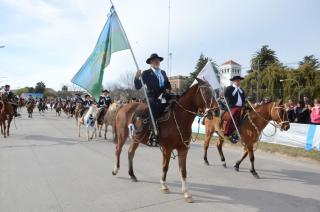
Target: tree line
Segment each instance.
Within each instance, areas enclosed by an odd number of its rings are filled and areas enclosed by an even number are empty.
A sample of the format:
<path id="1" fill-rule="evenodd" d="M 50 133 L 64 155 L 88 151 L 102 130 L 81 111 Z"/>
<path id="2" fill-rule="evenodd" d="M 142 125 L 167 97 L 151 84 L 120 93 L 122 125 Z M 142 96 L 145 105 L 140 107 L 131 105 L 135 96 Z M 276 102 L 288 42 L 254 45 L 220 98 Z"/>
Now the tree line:
<path id="1" fill-rule="evenodd" d="M 251 63 L 250 70 L 248 70 L 242 83 L 242 87 L 246 92 L 248 97 L 250 96 L 257 101 L 261 101 L 263 98 L 268 97 L 273 99 L 282 98 L 286 100 L 292 99 L 298 101 L 302 99 L 304 95 L 310 98 L 320 98 L 320 60 L 313 55 L 307 55 L 299 61 L 296 68 L 289 67 L 284 63 L 279 60 L 276 54 L 276 51 L 271 49 L 268 45 L 264 45 L 254 54 L 250 61 Z M 185 89 L 189 87 L 195 78 L 205 65 L 209 61 L 213 62 L 213 59 L 205 56 L 202 53 L 196 64 L 194 71 L 190 75 L 186 84 Z"/>

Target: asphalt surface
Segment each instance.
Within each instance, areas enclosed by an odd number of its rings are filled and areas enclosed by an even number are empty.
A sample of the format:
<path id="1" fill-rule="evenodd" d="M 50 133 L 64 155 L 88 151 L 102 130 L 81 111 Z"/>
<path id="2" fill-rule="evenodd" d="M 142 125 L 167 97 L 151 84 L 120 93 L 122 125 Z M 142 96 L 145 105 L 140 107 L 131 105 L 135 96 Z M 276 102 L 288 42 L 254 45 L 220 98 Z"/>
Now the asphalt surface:
<path id="1" fill-rule="evenodd" d="M 167 181 L 171 191 L 171 194 L 163 194 L 160 190 L 159 180 L 161 175 L 161 153 L 158 148 L 150 148 L 142 145 L 138 148 L 134 162 L 135 172 L 139 182 L 135 183 L 130 181 L 127 172 L 127 146 L 123 148 L 120 172 L 115 178 L 111 173 L 115 160 L 114 152 L 115 146 L 111 140 L 96 139 L 92 142 L 86 142 L 84 128 L 81 139 L 77 137 L 75 119 L 68 119 L 63 113 L 61 117 L 56 117 L 54 113 L 48 111 L 43 117 L 36 113 L 32 119 L 28 119 L 24 112 L 22 118 L 17 118 L 11 129 L 11 136 L 6 139 L 0 138 L 0 212 L 55 211 L 93 212 L 104 211 L 185 211 L 274 211 L 297 211 L 320 212 L 320 169 L 318 163 L 259 152 L 256 153 L 256 169 L 262 179 L 256 179 L 248 172 L 250 165 L 248 158 L 243 162 L 240 172 L 235 172 L 232 167 L 233 163 L 241 156 L 241 149 L 225 147 L 225 152 L 228 168 L 223 168 L 218 159 L 218 155 L 214 147 L 210 148 L 209 155 L 211 166 L 204 165 L 202 158 L 202 146 L 198 144 L 192 144 L 188 157 L 188 176 L 189 188 L 194 200 L 191 204 L 185 203 L 181 190 L 181 184 L 176 160 L 171 160 Z"/>

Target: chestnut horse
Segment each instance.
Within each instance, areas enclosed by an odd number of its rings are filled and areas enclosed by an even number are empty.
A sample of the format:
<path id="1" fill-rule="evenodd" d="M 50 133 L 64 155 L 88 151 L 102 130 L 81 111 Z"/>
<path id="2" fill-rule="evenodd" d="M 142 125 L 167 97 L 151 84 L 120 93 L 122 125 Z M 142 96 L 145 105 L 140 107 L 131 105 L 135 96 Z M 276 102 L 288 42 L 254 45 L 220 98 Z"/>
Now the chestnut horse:
<path id="1" fill-rule="evenodd" d="M 158 121 L 159 131 L 159 142 L 162 149 L 163 160 L 162 169 L 163 173 L 160 181 L 162 192 L 169 192 L 169 189 L 166 183 L 166 178 L 172 151 L 176 149 L 178 153 L 178 161 L 182 184 L 182 190 L 186 202 L 192 202 L 192 197 L 188 190 L 186 180 L 187 175 L 186 168 L 186 161 L 192 133 L 191 127 L 195 117 L 201 113 L 201 116 L 205 114 L 207 108 L 211 108 L 213 104 L 217 105 L 216 100 L 214 102 L 212 90 L 208 84 L 202 80 L 198 79 L 198 83 L 189 88 L 178 100 L 173 100 L 168 113 L 167 111 L 167 118 L 161 121 Z M 120 168 L 120 156 L 122 148 L 129 134 L 128 126 L 132 124 L 134 120 L 138 128 L 133 136 L 133 138 L 128 151 L 129 165 L 129 174 L 132 180 L 136 183 L 137 179 L 133 170 L 133 160 L 136 149 L 140 143 L 147 144 L 150 132 L 147 123 L 143 128 L 139 128 L 143 123 L 139 116 L 135 119 L 133 118 L 139 113 L 146 114 L 147 110 L 147 105 L 144 103 L 133 102 L 126 105 L 119 109 L 116 115 L 115 122 L 116 163 L 112 172 L 113 176 L 117 174 Z"/>
<path id="2" fill-rule="evenodd" d="M 270 121 L 274 121 L 273 126 L 286 131 L 290 128 L 287 113 L 284 106 L 281 100 L 277 102 L 271 102 L 260 105 L 256 107 L 252 107 L 251 111 L 246 113 L 243 119 L 240 124 L 239 131 L 241 136 L 241 140 L 244 144 L 244 152 L 240 160 L 238 160 L 234 166 L 235 170 L 239 172 L 239 167 L 241 163 L 247 156 L 249 154 L 251 165 L 251 169 L 250 171 L 254 177 L 259 178 L 259 176 L 255 170 L 254 165 L 254 144 L 259 141 L 261 133 Z M 212 135 L 215 131 L 218 135 L 219 139 L 217 143 L 217 147 L 223 166 L 226 167 L 225 157 L 222 150 L 222 146 L 224 141 L 224 134 L 223 129 L 220 118 L 215 117 L 211 119 L 205 118 L 205 132 L 206 132 L 204 148 L 204 160 L 207 165 L 209 165 L 207 158 L 207 152 Z M 223 116 L 224 121 L 226 116 L 230 116 L 226 112 Z"/>
<path id="3" fill-rule="evenodd" d="M 33 100 L 29 100 L 26 104 L 26 106 L 28 114 L 28 118 L 32 118 L 33 111 L 35 107 L 35 101 Z"/>
<path id="4" fill-rule="evenodd" d="M 1 135 L 2 133 L 5 139 L 8 135 L 9 136 L 11 122 L 13 118 L 14 114 L 12 105 L 8 102 L 8 100 L 7 95 L 2 95 L 0 103 L 0 121 Z"/>

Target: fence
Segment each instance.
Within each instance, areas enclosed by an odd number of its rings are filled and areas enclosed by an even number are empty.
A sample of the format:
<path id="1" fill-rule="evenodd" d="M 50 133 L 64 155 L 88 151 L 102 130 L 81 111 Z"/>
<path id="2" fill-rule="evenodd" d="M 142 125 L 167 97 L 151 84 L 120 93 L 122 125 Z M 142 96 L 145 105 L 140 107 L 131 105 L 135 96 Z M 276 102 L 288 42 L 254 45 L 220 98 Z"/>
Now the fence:
<path id="1" fill-rule="evenodd" d="M 289 131 L 281 131 L 277 129 L 276 132 L 274 127 L 270 124 L 264 129 L 261 140 L 263 142 L 285 145 L 294 147 L 303 148 L 307 150 L 315 149 L 320 151 L 320 125 L 302 124 L 291 123 Z M 198 125 L 198 119 L 200 118 L 196 117 L 193 123 L 192 128 L 192 132 L 197 133 L 199 127 L 199 133 L 205 134 L 205 127 L 201 123 L 201 119 Z"/>

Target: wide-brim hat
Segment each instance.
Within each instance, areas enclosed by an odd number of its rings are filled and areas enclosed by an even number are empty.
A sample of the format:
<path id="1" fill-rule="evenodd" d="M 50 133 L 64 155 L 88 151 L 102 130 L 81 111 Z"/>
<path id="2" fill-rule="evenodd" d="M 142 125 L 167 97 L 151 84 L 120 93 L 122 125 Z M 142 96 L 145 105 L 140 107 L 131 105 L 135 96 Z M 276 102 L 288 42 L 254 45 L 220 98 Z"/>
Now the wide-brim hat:
<path id="1" fill-rule="evenodd" d="M 87 94 L 83 97 L 87 98 L 88 97 L 92 97 L 88 94 Z"/>
<path id="2" fill-rule="evenodd" d="M 232 81 L 239 80 L 243 80 L 244 78 L 238 75 L 233 77 L 229 80 Z"/>
<path id="3" fill-rule="evenodd" d="M 11 86 L 7 84 L 3 87 L 9 87 Z"/>
<path id="4" fill-rule="evenodd" d="M 110 93 L 109 90 L 106 89 L 102 90 L 103 93 L 108 92 L 106 93 Z"/>
<path id="5" fill-rule="evenodd" d="M 161 63 L 162 60 L 163 62 L 163 57 L 158 56 L 158 54 L 154 53 L 150 55 L 150 56 L 146 61 L 147 64 L 150 64 L 151 60 L 155 59 L 159 59 Z"/>

